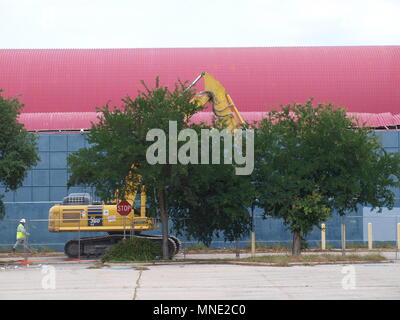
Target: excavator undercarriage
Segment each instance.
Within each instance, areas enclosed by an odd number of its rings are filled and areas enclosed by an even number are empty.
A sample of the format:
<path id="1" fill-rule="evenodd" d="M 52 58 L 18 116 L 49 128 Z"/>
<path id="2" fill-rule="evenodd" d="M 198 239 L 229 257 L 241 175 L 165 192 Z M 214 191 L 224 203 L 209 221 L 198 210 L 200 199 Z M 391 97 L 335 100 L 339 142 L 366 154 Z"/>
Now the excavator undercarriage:
<path id="1" fill-rule="evenodd" d="M 104 254 L 109 248 L 124 238 L 123 234 L 114 234 L 110 235 L 91 237 L 85 237 L 68 241 L 65 245 L 64 250 L 65 254 L 70 258 L 97 258 Z M 171 235 L 168 239 L 169 259 L 176 255 L 180 251 L 181 243 L 179 239 Z M 162 236 L 156 235 L 127 235 L 125 236 L 128 240 L 130 237 L 143 238 L 148 239 L 157 243 L 161 249 L 162 245 Z"/>

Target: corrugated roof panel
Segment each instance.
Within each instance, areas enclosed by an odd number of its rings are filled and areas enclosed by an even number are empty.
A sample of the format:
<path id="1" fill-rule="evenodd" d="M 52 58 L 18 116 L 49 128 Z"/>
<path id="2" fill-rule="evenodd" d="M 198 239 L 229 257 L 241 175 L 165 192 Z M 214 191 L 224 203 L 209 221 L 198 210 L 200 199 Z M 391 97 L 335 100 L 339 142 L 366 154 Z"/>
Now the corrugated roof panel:
<path id="1" fill-rule="evenodd" d="M 19 116 L 19 121 L 24 124 L 26 129 L 30 131 L 66 131 L 71 130 L 71 131 L 83 129 L 85 130 L 90 129 L 92 122 L 96 124 L 98 120 L 96 112 L 70 112 L 68 113 L 24 113 Z M 353 117 L 359 121 L 359 124 L 375 128 L 382 127 L 387 127 L 400 126 L 400 114 L 394 115 L 390 113 L 372 114 L 374 113 L 347 113 L 347 117 Z M 213 116 L 213 112 L 201 112 L 194 115 L 191 119 L 192 122 L 198 123 L 202 121 L 206 123 L 211 124 Z M 267 114 L 264 112 L 241 112 L 242 117 L 249 123 L 260 120 Z"/>
<path id="2" fill-rule="evenodd" d="M 64 113 L 22 113 L 19 117 L 19 121 L 24 124 L 25 128 L 29 131 L 48 131 L 89 129 L 92 122 L 97 123 L 97 112 L 66 112 Z"/>
<path id="3" fill-rule="evenodd" d="M 352 112 L 380 113 L 389 112 L 396 114 L 400 112 L 400 46 L 372 46 L 360 47 L 349 47 L 215 48 L 103 49 L 0 49 L 0 88 L 4 89 L 7 96 L 21 95 L 20 99 L 25 105 L 23 112 L 93 112 L 97 106 L 102 106 L 109 102 L 113 105 L 121 105 L 121 99 L 127 95 L 135 96 L 138 89 L 143 89 L 139 80 L 144 80 L 149 86 L 153 86 L 156 75 L 160 76 L 162 84 L 172 87 L 178 79 L 192 81 L 202 72 L 206 71 L 215 76 L 226 88 L 241 112 L 250 111 L 265 111 L 294 102 L 303 102 L 312 96 L 315 102 L 331 102 Z"/>

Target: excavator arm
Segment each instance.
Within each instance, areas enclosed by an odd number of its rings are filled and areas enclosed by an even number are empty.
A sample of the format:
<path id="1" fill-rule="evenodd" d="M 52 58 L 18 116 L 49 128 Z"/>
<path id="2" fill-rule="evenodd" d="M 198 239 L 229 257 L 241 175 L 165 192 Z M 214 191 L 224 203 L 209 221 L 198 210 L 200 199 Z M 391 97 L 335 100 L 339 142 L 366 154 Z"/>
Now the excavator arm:
<path id="1" fill-rule="evenodd" d="M 232 131 L 245 123 L 242 117 L 238 111 L 232 99 L 228 93 L 227 93 L 225 88 L 220 82 L 207 72 L 203 72 L 202 74 L 198 76 L 194 82 L 188 87 L 188 89 L 192 87 L 202 78 L 204 78 L 204 91 L 197 93 L 192 99 L 192 101 L 196 101 L 199 105 L 204 105 L 209 102 L 212 106 L 212 110 L 216 117 L 224 121 L 228 129 Z"/>

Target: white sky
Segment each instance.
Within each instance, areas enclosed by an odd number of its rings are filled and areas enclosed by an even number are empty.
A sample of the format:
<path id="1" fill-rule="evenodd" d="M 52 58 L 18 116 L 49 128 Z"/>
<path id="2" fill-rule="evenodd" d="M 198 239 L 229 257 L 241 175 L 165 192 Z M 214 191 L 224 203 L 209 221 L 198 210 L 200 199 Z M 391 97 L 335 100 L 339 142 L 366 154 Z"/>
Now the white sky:
<path id="1" fill-rule="evenodd" d="M 145 1 L 123 0 L 0 0 L 0 48 L 138 48 L 161 47 L 237 47 L 260 46 L 377 45 L 400 45 L 400 0 L 240 0 L 204 0 L 198 1 L 186 0 L 149 0 Z"/>

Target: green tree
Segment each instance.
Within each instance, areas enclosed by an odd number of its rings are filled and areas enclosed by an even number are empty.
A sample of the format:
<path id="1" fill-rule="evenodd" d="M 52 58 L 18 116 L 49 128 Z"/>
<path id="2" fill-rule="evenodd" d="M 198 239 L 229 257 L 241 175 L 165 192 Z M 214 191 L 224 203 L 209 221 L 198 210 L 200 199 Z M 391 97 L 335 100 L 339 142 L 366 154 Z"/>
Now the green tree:
<path id="1" fill-rule="evenodd" d="M 208 247 L 211 243 L 213 236 L 219 236 L 223 235 L 225 241 L 233 241 L 249 233 L 251 225 L 251 218 L 248 209 L 251 205 L 255 190 L 251 182 L 251 176 L 246 176 L 236 175 L 233 165 L 225 164 L 203 165 L 187 165 L 188 174 L 181 177 L 179 182 L 174 183 L 171 196 L 172 202 L 170 215 L 173 222 L 174 229 L 180 234 L 184 232 L 191 238 L 196 239 L 202 242 Z"/>
<path id="2" fill-rule="evenodd" d="M 359 204 L 366 205 L 376 208 L 388 207 L 390 210 L 394 204 L 394 195 L 391 189 L 399 186 L 400 168 L 400 158 L 398 153 L 387 153 L 369 129 L 356 123 L 354 119 L 349 119 L 343 109 L 337 109 L 331 104 L 313 106 L 311 99 L 303 105 L 295 104 L 286 106 L 280 111 L 272 111 L 259 124 L 256 129 L 256 160 L 254 176 L 259 206 L 264 209 L 264 214 L 281 218 L 293 233 L 293 254 L 300 254 L 302 237 L 310 232 L 314 226 L 318 226 L 330 217 L 334 209 L 341 215 L 356 210 Z"/>
<path id="3" fill-rule="evenodd" d="M 112 200 L 117 189 L 121 199 L 140 185 L 145 185 L 149 207 L 149 212 L 160 216 L 162 225 L 163 243 L 163 254 L 164 260 L 168 258 L 167 240 L 169 231 L 168 220 L 171 214 L 178 227 L 182 227 L 178 222 L 188 211 L 193 214 L 193 222 L 198 216 L 192 203 L 204 201 L 204 189 L 196 189 L 196 185 L 200 186 L 200 182 L 196 183 L 198 177 L 203 178 L 201 186 L 207 185 L 210 194 L 214 194 L 214 205 L 209 204 L 207 214 L 218 214 L 218 209 L 224 217 L 229 216 L 231 220 L 222 227 L 227 236 L 231 237 L 233 233 L 235 238 L 246 227 L 239 227 L 239 219 L 234 216 L 243 214 L 243 205 L 239 204 L 239 213 L 233 209 L 234 205 L 226 206 L 224 201 L 215 200 L 222 188 L 233 190 L 232 184 L 222 183 L 217 184 L 209 183 L 208 179 L 217 171 L 210 166 L 192 165 L 186 165 L 169 161 L 170 152 L 165 154 L 159 150 L 155 153 L 160 159 L 165 155 L 167 162 L 150 164 L 146 156 L 148 150 L 161 140 L 159 136 L 154 142 L 147 139 L 149 133 L 153 129 L 160 129 L 165 132 L 167 137 L 174 133 L 170 126 L 170 121 L 176 121 L 176 132 L 186 128 L 190 128 L 198 132 L 207 125 L 203 124 L 196 125 L 187 121 L 190 117 L 204 108 L 191 100 L 194 92 L 186 89 L 185 84 L 181 83 L 176 85 L 173 91 L 159 85 L 158 78 L 154 89 L 150 89 L 145 86 L 145 90 L 139 92 L 135 99 L 128 97 L 124 98 L 122 107 L 110 109 L 108 105 L 98 109 L 101 113 L 98 124 L 93 124 L 87 138 L 91 147 L 82 149 L 68 157 L 68 162 L 72 173 L 69 180 L 69 186 L 84 183 L 93 186 L 102 200 Z M 208 232 L 214 233 L 215 228 L 221 228 L 222 223 L 213 223 L 208 224 L 209 231 L 190 229 L 192 236 L 207 239 L 204 235 Z M 177 149 L 184 145 L 187 141 L 177 141 Z M 232 173 L 226 166 L 225 171 L 225 178 Z M 182 196 L 189 195 L 193 207 L 189 207 L 189 199 Z M 212 202 L 210 197 L 207 203 Z M 168 142 L 168 148 L 172 145 Z M 208 216 L 204 216 L 205 222 Z M 226 194 L 221 195 L 226 198 Z"/>
<path id="4" fill-rule="evenodd" d="M 170 215 L 175 231 L 180 235 L 184 234 L 189 238 L 203 242 L 206 246 L 210 246 L 213 236 L 223 237 L 225 241 L 234 241 L 249 233 L 251 226 L 251 217 L 249 213 L 249 208 L 254 200 L 255 188 L 251 181 L 251 175 L 238 175 L 236 171 L 237 165 L 232 157 L 232 163 L 226 163 L 221 158 L 218 164 L 213 164 L 213 154 L 219 146 L 219 154 L 223 157 L 229 153 L 229 145 L 225 145 L 225 138 L 222 134 L 217 140 L 209 139 L 206 145 L 203 140 L 198 147 L 198 154 L 203 156 L 204 148 L 208 149 L 208 164 L 188 164 L 183 168 L 187 172 L 171 182 L 171 207 Z M 217 129 L 219 133 L 223 133 L 226 128 L 226 124 L 223 119 L 214 118 L 212 125 L 208 126 L 203 123 L 192 127 L 200 138 L 202 129 Z M 249 152 L 246 139 L 243 139 L 243 151 Z M 233 157 L 235 151 L 235 146 L 233 143 L 230 151 Z M 246 129 L 246 125 L 242 125 L 242 129 Z"/>
<path id="5" fill-rule="evenodd" d="M 15 190 L 21 186 L 28 170 L 35 166 L 40 159 L 37 152 L 36 140 L 36 136 L 28 132 L 18 120 L 20 112 L 24 105 L 16 98 L 6 98 L 2 96 L 0 88 L 0 182 L 5 186 L 5 190 Z M 4 203 L 2 201 L 3 195 L 0 195 L 0 218 L 3 218 L 5 213 Z"/>

